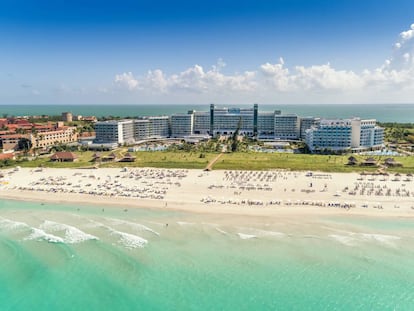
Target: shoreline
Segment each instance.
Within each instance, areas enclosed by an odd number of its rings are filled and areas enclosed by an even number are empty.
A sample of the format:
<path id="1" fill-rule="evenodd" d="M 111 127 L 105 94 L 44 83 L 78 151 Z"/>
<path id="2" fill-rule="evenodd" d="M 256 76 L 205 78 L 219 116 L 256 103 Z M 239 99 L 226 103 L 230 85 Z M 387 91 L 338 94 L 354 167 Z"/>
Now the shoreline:
<path id="1" fill-rule="evenodd" d="M 414 192 L 404 189 L 412 189 L 414 181 L 368 180 L 360 180 L 360 175 L 353 173 L 316 173 L 309 177 L 303 172 L 281 171 L 264 172 L 260 171 L 215 171 L 160 169 L 151 168 L 122 170 L 118 169 L 97 169 L 84 172 L 74 169 L 44 169 L 36 172 L 32 169 L 23 168 L 18 171 L 12 170 L 3 170 L 5 177 L 0 188 L 0 199 L 65 204 L 82 204 L 94 206 L 104 206 L 179 211 L 203 214 L 262 216 L 346 215 L 393 217 L 414 217 Z M 391 195 L 386 197 L 373 195 L 348 194 L 356 192 L 350 188 L 360 184 L 368 186 L 368 191 L 386 189 Z M 102 195 L 102 186 L 106 189 Z M 89 189 L 90 195 L 85 189 Z"/>

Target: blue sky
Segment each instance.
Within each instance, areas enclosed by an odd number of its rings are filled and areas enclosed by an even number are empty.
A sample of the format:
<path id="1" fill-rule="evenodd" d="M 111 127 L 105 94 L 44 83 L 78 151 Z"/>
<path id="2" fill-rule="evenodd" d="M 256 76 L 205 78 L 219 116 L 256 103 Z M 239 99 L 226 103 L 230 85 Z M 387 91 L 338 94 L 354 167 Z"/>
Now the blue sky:
<path id="1" fill-rule="evenodd" d="M 0 104 L 111 104 L 186 103 L 205 104 L 210 102 L 225 103 L 347 103 L 414 102 L 414 53 L 411 26 L 414 22 L 414 2 L 402 0 L 334 0 L 215 1 L 62 1 L 0 0 Z M 402 45 L 396 49 L 396 42 Z"/>

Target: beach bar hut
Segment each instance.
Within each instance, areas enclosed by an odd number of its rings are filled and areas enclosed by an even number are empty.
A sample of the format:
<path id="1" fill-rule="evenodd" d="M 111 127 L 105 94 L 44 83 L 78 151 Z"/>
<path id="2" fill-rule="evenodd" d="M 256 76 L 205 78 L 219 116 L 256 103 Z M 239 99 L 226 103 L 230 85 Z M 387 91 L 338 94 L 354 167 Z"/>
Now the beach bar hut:
<path id="1" fill-rule="evenodd" d="M 135 161 L 136 157 L 131 155 L 130 153 L 126 153 L 120 161 L 121 162 L 133 162 Z"/>
<path id="2" fill-rule="evenodd" d="M 353 166 L 357 164 L 358 162 L 358 161 L 355 157 L 351 156 L 348 158 L 348 161 L 347 165 Z"/>
<path id="3" fill-rule="evenodd" d="M 101 154 L 99 153 L 94 153 L 92 157 L 92 162 L 96 162 L 101 160 Z"/>
<path id="4" fill-rule="evenodd" d="M 51 156 L 50 159 L 51 161 L 58 162 L 73 162 L 77 160 L 77 155 L 71 152 L 57 152 Z"/>
<path id="5" fill-rule="evenodd" d="M 395 159 L 393 158 L 387 158 L 386 160 L 385 158 L 384 165 L 385 165 L 389 167 L 399 167 L 403 165 L 399 162 L 395 161 Z"/>
<path id="6" fill-rule="evenodd" d="M 114 161 L 116 160 L 116 156 L 114 152 L 110 153 L 109 155 L 105 156 L 102 157 L 102 161 L 103 161 L 107 162 Z"/>
<path id="7" fill-rule="evenodd" d="M 374 158 L 370 157 L 371 158 L 368 158 L 364 161 L 361 163 L 361 165 L 366 166 L 375 166 L 377 165 L 377 161 Z"/>

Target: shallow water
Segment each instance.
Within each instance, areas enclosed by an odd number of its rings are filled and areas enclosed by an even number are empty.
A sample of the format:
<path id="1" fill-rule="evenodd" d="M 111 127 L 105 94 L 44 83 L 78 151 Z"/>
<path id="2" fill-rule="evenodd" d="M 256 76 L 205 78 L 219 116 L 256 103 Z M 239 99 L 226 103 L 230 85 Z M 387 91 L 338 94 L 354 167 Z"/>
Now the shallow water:
<path id="1" fill-rule="evenodd" d="M 286 220 L 286 219 L 223 215 L 203 215 L 161 210 L 110 208 L 46 204 L 10 201 L 0 201 L 0 292 L 1 310 L 411 310 L 414 305 L 414 229 L 411 220 L 358 217 L 326 217 Z"/>

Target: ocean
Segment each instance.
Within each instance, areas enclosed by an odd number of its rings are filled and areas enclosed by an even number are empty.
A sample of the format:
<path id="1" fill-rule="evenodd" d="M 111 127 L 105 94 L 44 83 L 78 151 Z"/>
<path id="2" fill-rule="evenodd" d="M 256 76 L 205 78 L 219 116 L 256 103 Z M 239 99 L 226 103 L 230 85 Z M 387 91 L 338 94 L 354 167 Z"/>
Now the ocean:
<path id="1" fill-rule="evenodd" d="M 189 110 L 205 111 L 209 111 L 209 105 L 121 105 L 115 104 L 113 105 L 0 105 L 0 117 L 4 115 L 15 116 L 50 115 L 59 115 L 63 112 L 69 111 L 76 115 L 88 116 L 93 115 L 98 117 L 107 116 L 131 117 L 140 116 L 147 116 L 170 115 L 174 113 L 185 113 Z M 381 122 L 389 122 L 414 123 L 414 104 L 382 104 L 350 105 L 309 104 L 297 105 L 259 105 L 259 111 L 269 111 L 280 110 L 284 113 L 294 113 L 300 116 L 311 116 L 327 118 L 348 118 L 352 117 L 373 118 Z M 254 105 L 240 105 L 237 107 L 251 107 Z M 236 107 L 233 105 L 227 105 L 227 107 Z"/>
<path id="2" fill-rule="evenodd" d="M 292 218 L 201 214 L 176 211 L 90 206 L 47 204 L 0 200 L 0 310 L 267 310 L 414 310 L 414 223 L 411 219 L 338 215 Z"/>

